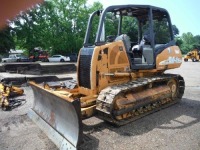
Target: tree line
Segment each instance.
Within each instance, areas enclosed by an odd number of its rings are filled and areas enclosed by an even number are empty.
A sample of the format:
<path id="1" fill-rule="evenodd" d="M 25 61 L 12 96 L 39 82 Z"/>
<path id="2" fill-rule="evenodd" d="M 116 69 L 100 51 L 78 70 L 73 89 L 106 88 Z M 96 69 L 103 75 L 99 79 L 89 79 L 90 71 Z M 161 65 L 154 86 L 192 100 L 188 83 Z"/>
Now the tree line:
<path id="1" fill-rule="evenodd" d="M 194 49 L 199 49 L 200 51 L 200 35 L 198 35 L 194 36 L 191 32 L 186 32 L 188 33 L 184 33 L 180 36 L 178 36 L 175 38 L 176 40 L 177 45 L 179 46 L 183 54 L 185 54 Z"/>
<path id="2" fill-rule="evenodd" d="M 93 11 L 104 8 L 100 2 L 94 2 L 93 5 L 88 5 L 86 0 L 47 0 L 43 4 L 39 4 L 35 7 L 27 12 L 20 13 L 13 21 L 9 21 L 9 26 L 0 31 L 0 54 L 8 53 L 9 49 L 21 49 L 26 50 L 26 54 L 28 55 L 30 51 L 34 49 L 35 47 L 39 47 L 44 50 L 48 50 L 50 54 L 61 54 L 65 55 L 68 53 L 77 53 L 82 46 L 89 16 Z M 193 36 L 189 31 L 188 33 L 184 33 L 180 36 L 176 36 L 175 38 L 183 53 L 186 53 L 196 47 L 200 47 L 200 35 Z M 173 26 L 177 33 L 179 32 L 175 25 Z M 108 29 L 108 31 L 112 31 L 112 29 Z M 127 26 L 130 27 L 130 25 Z"/>
<path id="3" fill-rule="evenodd" d="M 9 26 L 0 31 L 0 53 L 7 53 L 11 49 L 21 49 L 26 50 L 28 56 L 28 52 L 36 47 L 39 47 L 44 50 L 48 50 L 50 54 L 61 54 L 66 55 L 67 53 L 78 52 L 82 46 L 89 16 L 93 11 L 104 8 L 102 4 L 98 2 L 94 2 L 93 5 L 87 5 L 87 0 L 48 0 L 41 4 L 36 5 L 33 9 L 31 9 L 27 12 L 23 12 L 12 21 L 9 22 Z"/>

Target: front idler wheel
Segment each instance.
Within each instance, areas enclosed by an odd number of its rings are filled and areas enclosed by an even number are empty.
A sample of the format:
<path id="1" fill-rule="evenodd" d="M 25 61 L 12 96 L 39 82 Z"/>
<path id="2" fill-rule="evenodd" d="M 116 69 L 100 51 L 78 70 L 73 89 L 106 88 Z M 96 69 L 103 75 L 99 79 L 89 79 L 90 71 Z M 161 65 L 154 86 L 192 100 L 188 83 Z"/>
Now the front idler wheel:
<path id="1" fill-rule="evenodd" d="M 175 100 L 177 98 L 178 92 L 178 85 L 176 80 L 174 79 L 172 79 L 168 81 L 167 85 L 170 87 L 172 95 L 172 100 Z"/>

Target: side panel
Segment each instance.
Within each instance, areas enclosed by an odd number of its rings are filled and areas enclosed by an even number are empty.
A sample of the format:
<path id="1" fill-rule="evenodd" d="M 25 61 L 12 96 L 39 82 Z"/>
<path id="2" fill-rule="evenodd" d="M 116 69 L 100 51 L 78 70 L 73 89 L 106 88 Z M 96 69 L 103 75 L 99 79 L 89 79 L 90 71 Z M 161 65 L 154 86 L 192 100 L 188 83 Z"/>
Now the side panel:
<path id="1" fill-rule="evenodd" d="M 80 52 L 79 56 L 78 69 L 78 74 L 79 92 L 85 95 L 98 94 L 99 91 L 110 85 L 113 85 L 122 83 L 126 82 L 130 80 L 130 78 L 126 76 L 122 77 L 118 77 L 103 75 L 105 74 L 109 74 L 122 72 L 129 72 L 130 70 L 130 65 L 126 50 L 122 41 L 116 41 L 114 42 L 108 43 L 104 45 L 92 47 L 83 47 Z"/>
<path id="2" fill-rule="evenodd" d="M 156 69 L 159 70 L 163 70 L 176 68 L 180 67 L 180 66 L 182 62 L 182 54 L 178 46 L 172 46 L 170 47 L 169 47 L 165 49 L 159 54 L 157 55 L 156 60 Z"/>
<path id="3" fill-rule="evenodd" d="M 105 74 L 109 74 L 122 72 L 129 72 L 130 70 L 130 64 L 127 55 L 126 50 L 122 41 L 118 41 L 110 43 L 100 46 L 97 52 L 95 47 L 95 55 L 96 55 L 93 60 L 92 67 L 95 71 L 96 69 L 96 76 L 94 73 L 94 76 L 98 78 L 97 79 L 96 85 L 92 84 L 94 85 L 92 86 L 97 86 L 99 91 L 110 85 L 113 85 L 122 83 L 126 82 L 130 80 L 130 78 L 126 76 L 122 77 L 122 75 L 120 78 L 118 77 L 103 75 Z M 93 62 L 96 61 L 95 63 Z"/>

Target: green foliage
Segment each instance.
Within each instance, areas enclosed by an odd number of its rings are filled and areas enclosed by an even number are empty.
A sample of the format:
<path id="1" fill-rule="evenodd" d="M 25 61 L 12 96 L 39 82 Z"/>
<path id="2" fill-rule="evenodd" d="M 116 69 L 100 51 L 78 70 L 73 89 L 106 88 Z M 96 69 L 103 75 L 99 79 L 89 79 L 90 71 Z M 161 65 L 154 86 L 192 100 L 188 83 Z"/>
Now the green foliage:
<path id="1" fill-rule="evenodd" d="M 4 54 L 9 52 L 10 49 L 14 49 L 15 47 L 14 41 L 12 37 L 12 28 L 8 27 L 0 31 L 0 54 Z"/>
<path id="2" fill-rule="evenodd" d="M 170 39 L 170 35 L 169 28 L 167 22 L 167 21 L 168 20 L 164 19 L 161 21 L 156 20 L 155 19 L 154 24 L 155 40 L 156 44 L 164 44 L 169 42 L 170 41 L 169 37 Z"/>
<path id="3" fill-rule="evenodd" d="M 17 17 L 13 23 L 15 27 L 15 33 L 14 38 L 17 46 L 29 51 L 36 47 L 40 47 L 43 49 L 47 50 L 52 54 L 61 54 L 65 55 L 71 52 L 78 52 L 82 46 L 84 38 L 87 25 L 87 21 L 90 13 L 94 10 L 98 9 L 103 7 L 101 3 L 97 2 L 94 3 L 93 6 L 86 6 L 86 0 L 78 0 L 80 1 L 74 0 L 48 0 L 41 5 L 37 5 L 34 9 L 30 9 L 28 13 L 24 13 Z"/>
<path id="4" fill-rule="evenodd" d="M 198 36 L 194 36 L 194 38 L 195 44 L 193 45 L 194 47 L 195 48 L 200 50 L 200 35 L 196 35 Z"/>
<path id="5" fill-rule="evenodd" d="M 181 37 L 175 37 L 176 45 L 180 47 L 183 43 L 183 39 L 182 41 Z"/>
<path id="6" fill-rule="evenodd" d="M 124 15 L 122 22 L 122 33 L 127 33 L 127 35 L 131 38 L 129 39 L 135 43 L 139 42 L 138 41 L 138 23 L 136 19 L 136 18 L 125 16 Z"/>
<path id="7" fill-rule="evenodd" d="M 173 33 L 175 36 L 179 35 L 179 29 L 175 26 L 177 25 L 172 25 Z"/>
<path id="8" fill-rule="evenodd" d="M 194 48 L 198 48 L 200 45 L 200 39 L 199 41 L 200 37 L 199 39 L 200 36 L 195 36 L 195 38 L 191 32 L 187 32 L 189 33 L 183 33 L 181 37 L 182 42 L 181 46 L 180 46 L 183 53 L 184 54 L 185 54 L 190 51 L 194 49 Z"/>

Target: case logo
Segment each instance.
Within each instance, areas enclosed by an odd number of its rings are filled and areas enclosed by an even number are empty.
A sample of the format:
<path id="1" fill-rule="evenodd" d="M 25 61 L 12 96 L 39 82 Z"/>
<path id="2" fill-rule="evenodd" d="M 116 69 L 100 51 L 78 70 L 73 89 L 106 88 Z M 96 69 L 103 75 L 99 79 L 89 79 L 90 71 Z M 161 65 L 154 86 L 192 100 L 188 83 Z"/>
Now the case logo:
<path id="1" fill-rule="evenodd" d="M 178 63 L 182 63 L 182 60 L 180 58 L 176 57 L 168 57 L 168 59 L 166 60 L 161 61 L 159 64 L 160 65 L 166 65 Z"/>

